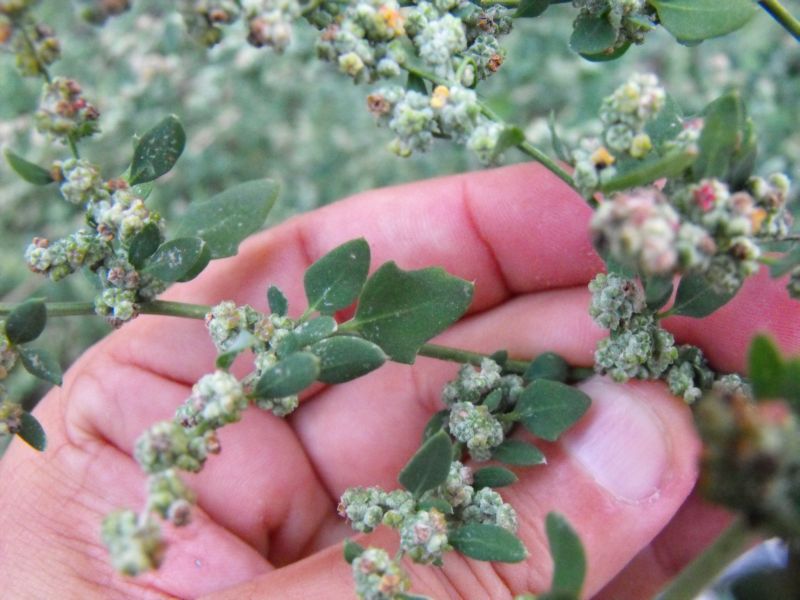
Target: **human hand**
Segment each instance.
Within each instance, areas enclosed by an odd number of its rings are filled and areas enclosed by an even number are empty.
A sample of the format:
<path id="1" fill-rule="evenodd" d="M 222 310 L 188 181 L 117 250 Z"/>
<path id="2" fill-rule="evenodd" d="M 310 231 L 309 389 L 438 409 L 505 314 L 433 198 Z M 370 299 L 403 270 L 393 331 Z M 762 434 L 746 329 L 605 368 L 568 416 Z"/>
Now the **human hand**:
<path id="1" fill-rule="evenodd" d="M 334 511 L 339 495 L 354 484 L 397 488 L 396 475 L 416 449 L 425 423 L 439 408 L 440 387 L 455 374 L 455 366 L 421 357 L 413 367 L 391 363 L 353 383 L 314 390 L 286 421 L 252 408 L 240 422 L 220 430 L 223 452 L 187 481 L 199 495 L 192 526 L 169 531 L 170 546 L 161 571 L 130 580 L 113 573 L 99 536 L 101 520 L 110 510 L 142 504 L 142 473 L 131 456 L 135 439 L 155 421 L 170 418 L 195 381 L 212 369 L 215 352 L 201 323 L 146 315 L 93 347 L 67 372 L 63 388 L 51 391 L 35 412 L 49 434 L 49 448 L 42 456 L 15 442 L 0 463 L 0 576 L 10 597 L 182 597 L 353 598 L 349 568 L 342 559 L 340 541 L 353 533 Z M 589 244 L 587 205 L 542 168 L 524 165 L 371 192 L 294 219 L 245 243 L 236 257 L 215 262 L 198 280 L 171 288 L 168 299 L 215 304 L 224 298 L 263 307 L 268 284 L 280 286 L 295 312 L 303 307 L 302 273 L 310 262 L 348 239 L 364 236 L 372 247 L 373 266 L 392 259 L 405 269 L 436 265 L 477 284 L 470 314 L 436 341 L 487 353 L 504 347 L 513 356 L 530 357 L 547 350 L 560 353 L 574 364 L 591 365 L 595 342 L 605 334 L 589 319 L 587 282 L 602 265 Z M 414 591 L 435 597 L 507 598 L 517 593 L 547 589 L 550 567 L 543 530 L 544 516 L 553 509 L 565 515 L 581 535 L 589 558 L 586 597 L 642 598 L 651 593 L 716 533 L 726 517 L 690 497 L 696 477 L 697 441 L 687 407 L 658 383 L 614 384 L 598 377 L 583 384 L 595 402 L 583 420 L 557 444 L 543 445 L 548 465 L 519 471 L 520 481 L 501 493 L 518 511 L 521 536 L 532 556 L 516 566 L 482 563 L 447 554 L 444 569 L 410 567 Z M 672 318 L 666 322 L 681 340 L 701 345 L 717 370 L 742 370 L 748 340 L 756 330 L 771 330 L 785 350 L 800 350 L 795 308 L 779 284 L 760 279 L 747 285 L 732 303 L 705 321 Z M 391 533 L 375 532 L 368 543 L 387 546 L 395 542 Z"/>

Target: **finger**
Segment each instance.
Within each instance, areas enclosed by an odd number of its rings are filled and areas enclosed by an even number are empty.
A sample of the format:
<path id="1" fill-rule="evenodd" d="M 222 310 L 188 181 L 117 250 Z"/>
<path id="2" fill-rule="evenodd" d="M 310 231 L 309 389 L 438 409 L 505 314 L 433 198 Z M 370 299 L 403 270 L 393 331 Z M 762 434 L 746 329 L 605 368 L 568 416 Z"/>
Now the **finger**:
<path id="1" fill-rule="evenodd" d="M 624 568 L 598 595 L 594 600 L 637 600 L 654 597 L 656 593 L 683 569 L 687 564 L 707 547 L 731 521 L 731 514 L 719 507 L 713 506 L 704 501 L 695 491 L 683 505 L 669 525 Z"/>
<path id="2" fill-rule="evenodd" d="M 560 443 L 547 446 L 548 465 L 520 471 L 520 482 L 503 490 L 504 499 L 517 508 L 520 524 L 520 534 L 532 557 L 517 565 L 481 563 L 449 553 L 441 570 L 409 565 L 415 582 L 414 592 L 441 597 L 476 598 L 508 598 L 523 591 L 541 592 L 548 589 L 552 571 L 543 526 L 544 518 L 550 510 L 563 514 L 579 533 L 588 555 L 588 574 L 584 592 L 589 598 L 611 580 L 674 516 L 694 485 L 698 447 L 687 406 L 671 397 L 662 385 L 643 383 L 620 386 L 598 378 L 583 385 L 594 401 L 588 417 Z M 316 597 L 324 589 L 326 597 L 345 597 L 353 591 L 350 572 L 342 559 L 340 548 L 332 548 L 214 597 L 218 598 L 254 598 L 268 592 L 282 598 Z"/>

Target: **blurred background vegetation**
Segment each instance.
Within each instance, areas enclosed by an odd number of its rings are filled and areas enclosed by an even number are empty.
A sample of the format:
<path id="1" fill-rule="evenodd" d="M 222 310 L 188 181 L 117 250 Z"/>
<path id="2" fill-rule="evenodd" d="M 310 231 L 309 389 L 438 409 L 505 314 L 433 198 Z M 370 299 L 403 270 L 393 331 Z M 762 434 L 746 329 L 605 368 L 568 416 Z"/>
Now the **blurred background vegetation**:
<path id="1" fill-rule="evenodd" d="M 55 29 L 62 45 L 62 59 L 54 65 L 53 74 L 75 78 L 101 113 L 101 134 L 83 143 L 83 155 L 100 165 L 106 178 L 123 173 L 131 156 L 132 139 L 170 113 L 178 114 L 188 134 L 188 145 L 175 170 L 159 182 L 149 202 L 168 218 L 181 213 L 192 199 L 205 198 L 239 181 L 264 177 L 281 179 L 284 191 L 270 223 L 369 188 L 479 168 L 465 148 L 439 141 L 431 153 L 402 160 L 383 149 L 392 136 L 376 128 L 364 101 L 371 88 L 354 85 L 331 65 L 315 59 L 313 28 L 298 23 L 294 44 L 282 56 L 246 45 L 241 27 L 231 26 L 223 43 L 209 51 L 188 38 L 171 2 L 135 0 L 133 9 L 98 29 L 82 21 L 70 1 L 41 1 L 36 14 Z M 764 14 L 759 14 L 746 28 L 730 36 L 691 47 L 680 46 L 662 30 L 652 33 L 642 47 L 633 47 L 622 59 L 607 63 L 589 63 L 570 52 L 567 43 L 575 10 L 561 3 L 534 20 L 519 20 L 505 42 L 509 53 L 500 71 L 480 88 L 485 100 L 507 120 L 524 127 L 531 140 L 550 151 L 547 117 L 554 112 L 560 135 L 571 141 L 594 129 L 599 100 L 634 71 L 655 72 L 688 114 L 700 110 L 705 103 L 732 87 L 741 90 L 760 135 L 760 173 L 784 170 L 796 181 L 800 164 L 800 130 L 796 127 L 800 109 L 800 46 Z M 74 229 L 80 218 L 76 209 L 61 200 L 55 187 L 35 188 L 22 181 L 3 162 L 0 166 L 0 302 L 15 302 L 37 294 L 52 300 L 91 299 L 91 285 L 78 275 L 53 286 L 25 269 L 21 254 L 34 235 L 57 238 Z M 20 78 L 11 55 L 0 54 L 0 144 L 44 166 L 69 153 L 33 131 L 32 119 L 41 86 L 38 80 Z M 64 367 L 109 329 L 100 319 L 72 317 L 52 321 L 41 342 L 59 354 Z M 44 390 L 19 368 L 9 381 L 10 394 L 30 406 Z M 506 162 L 522 161 L 525 157 L 509 150 Z"/>

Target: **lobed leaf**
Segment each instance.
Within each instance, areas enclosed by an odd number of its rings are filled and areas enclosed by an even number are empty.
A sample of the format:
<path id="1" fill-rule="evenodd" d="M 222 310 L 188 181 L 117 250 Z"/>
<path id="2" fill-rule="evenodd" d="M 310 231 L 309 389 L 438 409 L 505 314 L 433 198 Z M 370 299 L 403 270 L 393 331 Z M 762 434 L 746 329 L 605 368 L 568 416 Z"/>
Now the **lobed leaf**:
<path id="1" fill-rule="evenodd" d="M 367 281 L 362 292 L 354 318 L 347 326 L 356 330 L 365 338 L 381 347 L 388 356 L 398 362 L 412 364 L 420 347 L 430 339 L 454 323 L 468 308 L 472 298 L 473 284 L 448 274 L 440 268 L 429 268 L 412 271 L 402 271 L 392 261 L 380 267 Z"/>
<path id="2" fill-rule="evenodd" d="M 204 201 L 196 201 L 190 204 L 187 212 L 181 220 L 177 232 L 178 237 L 199 237 L 208 244 L 212 260 L 237 254 L 239 244 L 247 237 L 261 228 L 277 198 L 279 190 L 278 184 L 270 180 L 263 179 L 241 183 Z"/>

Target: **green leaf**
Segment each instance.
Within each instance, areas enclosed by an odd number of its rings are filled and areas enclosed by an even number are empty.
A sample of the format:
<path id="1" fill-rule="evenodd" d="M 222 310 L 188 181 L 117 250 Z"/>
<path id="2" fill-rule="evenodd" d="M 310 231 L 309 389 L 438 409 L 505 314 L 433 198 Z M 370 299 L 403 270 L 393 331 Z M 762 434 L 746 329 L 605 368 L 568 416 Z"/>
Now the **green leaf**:
<path id="1" fill-rule="evenodd" d="M 334 333 L 338 327 L 337 323 L 332 317 L 326 316 L 321 316 L 300 325 L 292 331 L 277 344 L 276 353 L 279 358 L 286 356 L 326 338 Z"/>
<path id="2" fill-rule="evenodd" d="M 380 347 L 366 340 L 352 336 L 336 336 L 317 342 L 309 350 L 320 359 L 320 373 L 317 379 L 326 383 L 342 383 L 362 376 L 380 367 L 386 361 L 386 356 Z"/>
<path id="3" fill-rule="evenodd" d="M 570 38 L 569 44 L 572 50 L 580 54 L 596 55 L 605 51 L 615 44 L 617 37 L 617 32 L 605 15 L 598 15 L 582 14 L 574 21 L 574 28 Z"/>
<path id="4" fill-rule="evenodd" d="M 550 0 L 522 0 L 519 4 L 517 9 L 513 16 L 515 18 L 533 18 L 542 14 L 550 5 Z"/>
<path id="5" fill-rule="evenodd" d="M 602 184 L 601 188 L 604 193 L 608 193 L 646 185 L 665 177 L 673 177 L 681 174 L 698 160 L 698 156 L 695 151 L 688 149 L 671 152 L 660 157 L 654 157 L 641 160 L 632 159 L 618 165 L 618 174 Z"/>
<path id="6" fill-rule="evenodd" d="M 589 396 L 576 388 L 557 381 L 552 381 L 545 379 L 537 379 L 523 390 L 519 398 L 515 409 L 521 416 L 521 422 L 527 430 L 539 437 L 548 441 L 555 441 L 569 428 L 577 422 L 587 411 L 591 403 Z"/>
<path id="7" fill-rule="evenodd" d="M 511 485 L 519 480 L 517 476 L 511 471 L 503 467 L 495 466 L 491 466 L 482 468 L 476 471 L 473 476 L 473 487 L 477 490 L 485 487 L 496 488 Z"/>
<path id="8" fill-rule="evenodd" d="M 144 228 L 131 239 L 128 250 L 128 261 L 137 269 L 141 269 L 149 258 L 155 253 L 161 243 L 162 239 L 160 230 L 155 223 L 148 223 Z"/>
<path id="9" fill-rule="evenodd" d="M 253 334 L 243 329 L 233 341 L 228 345 L 228 349 L 223 353 L 218 355 L 216 361 L 216 368 L 227 370 L 233 363 L 236 357 L 242 352 L 252 347 L 258 340 Z"/>
<path id="10" fill-rule="evenodd" d="M 800 358 L 790 359 L 785 363 L 782 390 L 782 397 L 789 402 L 795 407 L 795 413 L 800 407 Z"/>
<path id="11" fill-rule="evenodd" d="M 130 184 L 134 185 L 152 181 L 171 170 L 184 150 L 186 139 L 185 133 L 176 115 L 170 115 L 144 134 L 136 145 L 130 169 Z"/>
<path id="12" fill-rule="evenodd" d="M 304 277 L 304 285 L 310 311 L 317 310 L 323 314 L 331 314 L 349 306 L 357 299 L 366 281 L 370 262 L 370 250 L 366 240 L 360 238 L 342 244 L 312 264 L 306 271 Z"/>
<path id="13" fill-rule="evenodd" d="M 6 338 L 13 344 L 22 344 L 30 342 L 36 339 L 42 332 L 46 326 L 47 316 L 46 307 L 44 301 L 37 299 L 32 299 L 21 304 L 11 311 L 6 318 L 5 329 Z"/>
<path id="14" fill-rule="evenodd" d="M 389 357 L 398 362 L 412 364 L 420 347 L 430 339 L 454 323 L 468 309 L 473 293 L 473 284 L 452 276 L 440 268 L 429 268 L 413 271 L 402 271 L 392 261 L 380 267 L 367 281 L 362 292 L 354 319 L 347 325 L 360 332 L 362 336 L 380 346 Z"/>
<path id="15" fill-rule="evenodd" d="M 558 159 L 566 163 L 573 164 L 573 159 L 572 154 L 566 144 L 558 134 L 556 126 L 555 115 L 555 111 L 551 111 L 548 117 L 548 126 L 551 137 L 551 143 Z"/>
<path id="16" fill-rule="evenodd" d="M 498 409 L 503 398 L 503 391 L 501 388 L 497 388 L 489 393 L 483 400 L 482 403 L 490 412 L 494 412 Z"/>
<path id="17" fill-rule="evenodd" d="M 746 122 L 745 108 L 738 93 L 731 92 L 710 103 L 704 110 L 703 128 L 698 143 L 700 154 L 694 164 L 692 170 L 695 179 L 710 178 L 715 177 L 726 180 L 734 155 L 739 151 L 744 140 L 744 129 Z"/>
<path id="18" fill-rule="evenodd" d="M 288 312 L 288 302 L 284 294 L 278 287 L 272 285 L 268 288 L 267 297 L 270 311 L 280 316 L 285 316 Z"/>
<path id="19" fill-rule="evenodd" d="M 428 439 L 443 429 L 449 415 L 449 409 L 444 409 L 439 411 L 432 416 L 427 423 L 424 429 L 422 439 L 423 443 Z"/>
<path id="20" fill-rule="evenodd" d="M 211 260 L 211 253 L 208 245 L 204 243 L 199 256 L 195 262 L 184 275 L 177 280 L 179 282 L 184 282 L 189 281 L 195 278 L 207 267 Z"/>
<path id="21" fill-rule="evenodd" d="M 5 150 L 5 158 L 13 170 L 26 182 L 36 185 L 47 185 L 53 182 L 54 180 L 50 172 L 36 164 L 28 161 L 10 150 Z"/>
<path id="22" fill-rule="evenodd" d="M 449 543 L 462 554 L 471 558 L 484 561 L 513 563 L 520 562 L 526 559 L 528 554 L 520 539 L 512 533 L 501 527 L 489 524 L 470 523 L 453 530 L 448 537 Z"/>
<path id="23" fill-rule="evenodd" d="M 254 395 L 259 398 L 280 398 L 297 394 L 313 383 L 318 377 L 320 370 L 320 361 L 315 355 L 309 352 L 298 352 L 287 357 L 265 370 L 255 386 Z"/>
<path id="24" fill-rule="evenodd" d="M 592 62 L 607 62 L 615 60 L 624 55 L 629 49 L 631 45 L 629 41 L 615 48 L 611 47 L 597 54 L 580 53 L 580 56 L 586 60 Z"/>
<path id="25" fill-rule="evenodd" d="M 505 150 L 517 146 L 525 141 L 525 136 L 523 131 L 518 127 L 510 126 L 506 126 L 500 134 L 492 153 L 492 158 L 495 159 L 499 157 Z"/>
<path id="26" fill-rule="evenodd" d="M 345 561 L 350 564 L 364 552 L 365 548 L 361 545 L 349 539 L 344 540 L 343 552 Z"/>
<path id="27" fill-rule="evenodd" d="M 395 600 L 433 600 L 429 596 L 425 596 L 421 595 L 404 593 L 400 593 L 395 596 Z"/>
<path id="28" fill-rule="evenodd" d="M 39 451 L 43 451 L 46 447 L 47 443 L 46 435 L 44 430 L 38 421 L 29 412 L 23 412 L 21 418 L 21 425 L 20 429 L 16 434 L 33 448 Z"/>
<path id="29" fill-rule="evenodd" d="M 754 124 L 751 118 L 745 116 L 744 121 L 740 129 L 741 135 L 741 139 L 737 149 L 732 156 L 727 178 L 730 185 L 731 189 L 740 189 L 745 187 L 748 180 L 752 175 L 755 167 L 758 150 L 757 137 Z"/>
<path id="30" fill-rule="evenodd" d="M 707 39 L 724 35 L 743 27 L 755 14 L 758 5 L 752 0 L 648 0 L 650 5 L 656 9 L 660 23 L 680 42 L 697 42 Z"/>
<path id="31" fill-rule="evenodd" d="M 420 93 L 424 95 L 428 95 L 427 86 L 425 80 L 421 77 L 413 73 L 409 72 L 407 79 L 406 85 L 406 89 L 410 91 L 414 91 Z"/>
<path id="32" fill-rule="evenodd" d="M 659 310 L 671 297 L 674 288 L 672 275 L 654 276 L 644 279 L 643 283 L 645 291 L 646 303 L 647 307 L 653 311 Z"/>
<path id="33" fill-rule="evenodd" d="M 554 570 L 551 587 L 552 592 L 573 594 L 577 597 L 580 593 L 586 574 L 586 556 L 580 540 L 576 533 L 564 517 L 552 511 L 546 518 L 546 529 L 550 551 L 554 564 Z"/>
<path id="34" fill-rule="evenodd" d="M 795 267 L 800 266 L 800 244 L 796 245 L 779 259 L 776 263 L 770 266 L 770 270 L 771 276 L 775 278 L 783 276 L 792 271 Z"/>
<path id="35" fill-rule="evenodd" d="M 192 202 L 178 227 L 177 235 L 181 237 L 199 237 L 207 242 L 213 259 L 236 255 L 241 241 L 261 228 L 278 195 L 279 189 L 278 183 L 264 179 L 241 183 L 207 200 Z"/>
<path id="36" fill-rule="evenodd" d="M 204 268 L 207 262 L 206 244 L 201 238 L 179 238 L 167 241 L 158 248 L 147 261 L 142 271 L 165 282 L 175 282 L 188 275 L 201 263 Z"/>
<path id="37" fill-rule="evenodd" d="M 733 298 L 739 290 L 731 292 L 721 292 L 716 290 L 705 274 L 701 273 L 689 273 L 682 276 L 678 288 L 674 306 L 670 309 L 672 314 L 700 318 L 710 315 Z"/>
<path id="38" fill-rule="evenodd" d="M 418 498 L 427 491 L 437 487 L 444 483 L 449 473 L 452 457 L 452 445 L 449 435 L 444 431 L 439 431 L 424 443 L 401 471 L 398 478 L 399 482 L 409 491 Z"/>
<path id="39" fill-rule="evenodd" d="M 551 352 L 545 352 L 536 357 L 530 364 L 522 377 L 527 381 L 533 381 L 539 379 L 544 379 L 563 382 L 567 379 L 569 367 L 566 361 L 558 354 Z"/>
<path id="40" fill-rule="evenodd" d="M 777 398 L 782 397 L 784 376 L 784 363 L 778 348 L 770 338 L 764 335 L 757 335 L 751 343 L 748 354 L 748 373 L 756 398 Z"/>
<path id="41" fill-rule="evenodd" d="M 446 515 L 454 514 L 454 510 L 451 504 L 447 501 L 441 498 L 431 497 L 423 500 L 418 503 L 418 509 L 428 511 L 433 508 Z"/>
<path id="42" fill-rule="evenodd" d="M 518 466 L 533 466 L 541 464 L 546 464 L 546 458 L 539 449 L 529 443 L 517 440 L 508 439 L 492 450 L 492 458 L 506 464 Z"/>
<path id="43" fill-rule="evenodd" d="M 683 130 L 683 117 L 681 109 L 679 105 L 671 95 L 667 95 L 663 106 L 656 116 L 647 123 L 645 127 L 645 132 L 650 136 L 652 144 L 655 148 L 659 148 L 667 142 L 674 141 Z"/>
<path id="44" fill-rule="evenodd" d="M 62 371 L 57 359 L 48 351 L 41 349 L 35 349 L 22 346 L 18 348 L 19 355 L 25 369 L 34 376 L 59 386 L 62 384 Z"/>

